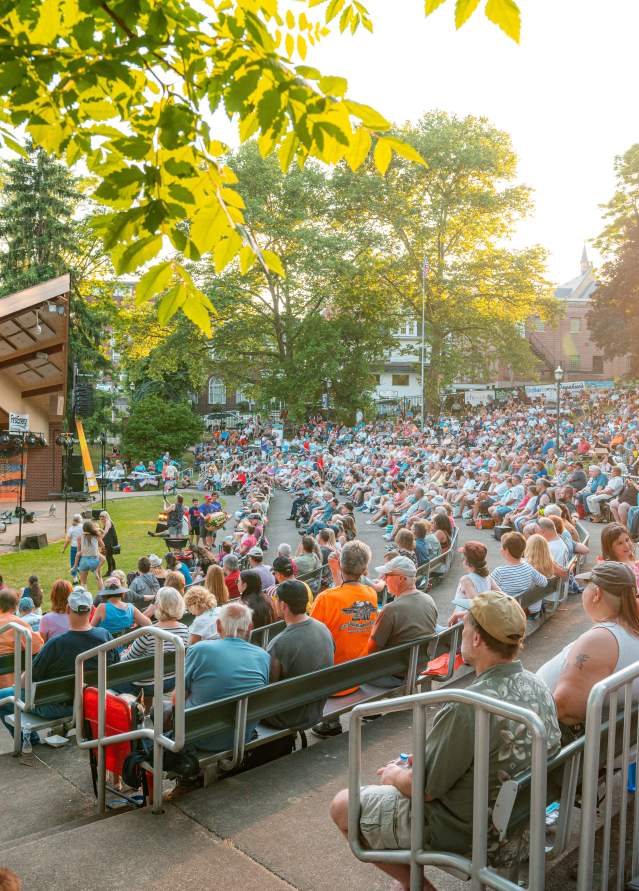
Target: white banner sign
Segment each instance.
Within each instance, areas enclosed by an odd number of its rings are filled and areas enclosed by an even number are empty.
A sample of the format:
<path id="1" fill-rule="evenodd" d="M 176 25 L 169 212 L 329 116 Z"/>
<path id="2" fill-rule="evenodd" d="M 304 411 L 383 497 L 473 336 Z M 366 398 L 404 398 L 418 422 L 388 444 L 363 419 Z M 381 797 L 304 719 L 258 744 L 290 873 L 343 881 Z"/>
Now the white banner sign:
<path id="1" fill-rule="evenodd" d="M 530 398 L 543 398 L 549 401 L 556 401 L 556 394 L 557 390 L 556 385 L 546 384 L 548 385 L 538 385 L 528 386 L 524 387 L 526 395 Z M 561 383 L 561 391 L 565 393 L 580 391 L 585 389 L 585 385 L 584 381 L 573 381 Z"/>
<path id="2" fill-rule="evenodd" d="M 476 405 L 487 404 L 493 400 L 494 396 L 494 392 L 490 390 L 469 390 L 464 393 L 465 404 Z"/>
<path id="3" fill-rule="evenodd" d="M 14 433 L 24 433 L 29 432 L 29 415 L 25 414 L 9 413 L 9 432 Z"/>

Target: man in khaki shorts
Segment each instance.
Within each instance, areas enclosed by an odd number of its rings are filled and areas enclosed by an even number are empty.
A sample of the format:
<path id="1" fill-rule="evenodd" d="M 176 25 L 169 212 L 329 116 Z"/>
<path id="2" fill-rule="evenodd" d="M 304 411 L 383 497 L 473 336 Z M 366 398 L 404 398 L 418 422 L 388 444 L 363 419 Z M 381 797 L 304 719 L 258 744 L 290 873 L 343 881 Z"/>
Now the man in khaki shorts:
<path id="1" fill-rule="evenodd" d="M 525 670 L 518 657 L 524 640 L 526 616 L 516 600 L 499 591 L 477 594 L 465 616 L 461 650 L 465 661 L 475 669 L 476 679 L 469 689 L 531 710 L 541 718 L 546 727 L 549 757 L 560 747 L 560 734 L 554 702 L 549 690 L 535 675 Z M 448 703 L 439 711 L 426 741 L 425 830 L 424 837 L 426 849 L 469 855 L 472 847 L 474 747 L 474 709 L 465 703 Z M 365 845 L 372 850 L 410 849 L 410 828 L 412 769 L 392 761 L 377 771 L 381 785 L 364 786 L 361 790 L 360 834 Z M 523 725 L 514 721 L 494 717 L 491 722 L 489 765 L 489 801 L 494 801 L 502 782 L 525 770 L 531 764 L 532 738 Z M 331 803 L 330 815 L 345 836 L 348 828 L 348 790 L 341 790 Z M 409 889 L 409 866 L 379 863 L 377 867 L 397 880 L 402 888 Z M 497 849 L 497 837 L 489 833 L 489 852 Z M 433 885 L 425 878 L 424 889 L 434 889 Z M 499 844 L 503 850 L 506 840 Z"/>

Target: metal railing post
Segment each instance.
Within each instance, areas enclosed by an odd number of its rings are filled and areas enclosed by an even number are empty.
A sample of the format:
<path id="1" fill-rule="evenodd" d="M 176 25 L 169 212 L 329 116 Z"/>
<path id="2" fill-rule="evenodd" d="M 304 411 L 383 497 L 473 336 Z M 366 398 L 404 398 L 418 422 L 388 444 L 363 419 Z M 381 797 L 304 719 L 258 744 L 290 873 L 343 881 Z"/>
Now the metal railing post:
<path id="1" fill-rule="evenodd" d="M 483 882 L 479 879 L 478 872 L 485 868 L 487 861 L 487 847 L 488 825 L 487 817 L 488 803 L 488 769 L 484 769 L 484 765 L 488 766 L 489 752 L 490 714 L 480 706 L 475 712 L 474 766 L 473 783 L 473 827 L 472 850 L 473 876 L 471 882 L 471 888 L 475 891 L 483 891 Z"/>
<path id="2" fill-rule="evenodd" d="M 74 705 L 77 745 L 81 748 L 98 748 L 98 806 L 102 814 L 105 809 L 106 777 L 104 749 L 109 745 L 146 738 L 153 740 L 154 752 L 153 776 L 154 782 L 153 809 L 155 813 L 162 813 L 162 777 L 164 748 L 177 751 L 183 748 L 185 740 L 185 692 L 184 688 L 185 668 L 185 649 L 183 641 L 169 631 L 151 626 L 145 626 L 79 654 L 76 658 Z M 154 661 L 154 695 L 161 706 L 154 709 L 154 729 L 143 728 L 111 735 L 106 735 L 106 655 L 108 651 L 128 644 L 143 634 L 149 634 L 156 638 Z M 98 720 L 97 737 L 93 739 L 84 737 L 84 712 L 83 695 L 84 663 L 91 658 L 98 658 Z M 163 731 L 162 695 L 164 678 L 164 641 L 173 643 L 175 653 L 175 705 L 173 738 L 169 738 Z"/>
<path id="3" fill-rule="evenodd" d="M 13 688 L 13 695 L 5 698 L 3 702 L 8 705 L 13 703 L 14 709 L 14 719 L 13 756 L 20 756 L 22 749 L 22 712 L 31 710 L 33 706 L 32 659 L 32 644 L 31 629 L 17 622 L 12 621 L 0 626 L 0 634 L 10 630 L 14 631 L 13 668 L 14 681 Z M 24 652 L 24 673 L 22 669 L 22 652 Z M 22 682 L 22 674 L 24 674 L 24 686 Z M 24 650 L 22 650 L 22 641 L 24 641 Z"/>
<path id="4" fill-rule="evenodd" d="M 421 703 L 415 703 L 413 707 L 413 749 L 411 811 L 411 850 L 410 873 L 410 891 L 422 891 L 423 883 L 424 867 L 417 861 L 416 857 L 424 851 L 424 792 L 426 779 L 425 772 L 425 749 L 424 745 L 426 713 L 425 708 Z"/>
<path id="5" fill-rule="evenodd" d="M 98 810 L 100 814 L 104 814 L 106 809 L 105 805 L 106 795 L 106 761 L 103 741 L 105 736 L 106 712 L 106 651 L 102 650 L 98 654 L 98 723 L 97 736 L 98 740 L 97 763 L 97 776 Z"/>
<path id="6" fill-rule="evenodd" d="M 624 696 L 622 766 L 624 773 L 621 783 L 627 784 L 627 771 L 630 760 L 630 736 L 633 713 L 630 709 L 633 682 L 639 679 L 639 661 L 595 684 L 590 692 L 586 711 L 582 798 L 582 811 L 580 837 L 580 855 L 578 868 L 577 891 L 591 891 L 595 887 L 594 876 L 595 840 L 598 809 L 597 802 L 604 701 L 609 700 L 609 718 L 607 732 L 606 767 L 606 803 L 603 815 L 603 843 L 600 888 L 608 888 L 613 808 L 613 774 L 615 763 L 615 749 L 618 695 L 620 689 L 625 687 Z M 639 831 L 637 825 L 639 814 L 639 796 L 635 795 L 635 822 L 632 843 L 632 873 L 635 877 L 639 866 Z M 624 875 L 626 860 L 626 839 L 620 835 L 617 863 L 617 888 L 624 888 Z M 620 811 L 620 829 L 625 828 L 627 807 L 626 792 L 622 793 Z M 639 724 L 636 741 L 639 745 Z"/>

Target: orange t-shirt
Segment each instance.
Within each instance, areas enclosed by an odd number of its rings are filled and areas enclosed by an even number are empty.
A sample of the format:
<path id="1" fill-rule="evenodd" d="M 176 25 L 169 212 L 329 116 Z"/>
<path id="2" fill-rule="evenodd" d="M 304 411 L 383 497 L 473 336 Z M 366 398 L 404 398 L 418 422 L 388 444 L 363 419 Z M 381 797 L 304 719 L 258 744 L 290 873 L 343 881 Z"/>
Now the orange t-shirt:
<path id="1" fill-rule="evenodd" d="M 372 587 L 360 583 L 346 582 L 338 587 L 327 589 L 319 594 L 313 604 L 310 615 L 327 626 L 335 642 L 334 664 L 338 664 L 367 655 L 369 637 L 377 616 L 377 593 Z M 338 694 L 342 695 L 355 691 L 356 687 Z"/>
<path id="2" fill-rule="evenodd" d="M 14 630 L 8 630 L 0 634 L 0 655 L 14 654 Z M 11 613 L 0 613 L 0 627 L 11 622 L 30 628 L 27 622 Z M 43 640 L 41 636 L 38 632 L 32 632 L 31 638 L 32 642 L 32 656 L 39 652 L 43 645 Z M 14 678 L 13 673 L 0 676 L 0 688 L 14 686 Z M 24 640 L 21 638 L 22 649 L 24 649 Z"/>

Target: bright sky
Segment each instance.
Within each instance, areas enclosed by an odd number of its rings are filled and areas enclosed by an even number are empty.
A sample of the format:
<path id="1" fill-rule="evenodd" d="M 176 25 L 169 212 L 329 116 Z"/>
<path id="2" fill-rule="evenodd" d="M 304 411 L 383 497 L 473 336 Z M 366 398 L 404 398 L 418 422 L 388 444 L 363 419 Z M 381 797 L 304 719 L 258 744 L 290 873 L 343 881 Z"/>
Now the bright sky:
<path id="1" fill-rule="evenodd" d="M 374 34 L 361 29 L 354 35 L 330 36 L 321 46 L 310 51 L 305 64 L 314 65 L 325 73 L 348 77 L 350 98 L 371 104 L 393 121 L 415 120 L 426 110 L 440 109 L 462 115 L 483 115 L 511 134 L 520 162 L 520 180 L 534 189 L 535 215 L 520 228 L 516 244 L 539 243 L 549 250 L 549 278 L 558 283 L 577 276 L 583 244 L 598 234 L 602 226 L 599 205 L 610 198 L 614 188 L 613 159 L 639 140 L 639 119 L 635 94 L 639 6 L 636 0 L 518 0 L 523 14 L 522 39 L 519 47 L 486 19 L 480 9 L 458 33 L 454 29 L 452 0 L 426 20 L 422 0 L 368 0 L 366 4 L 374 20 Z"/>

